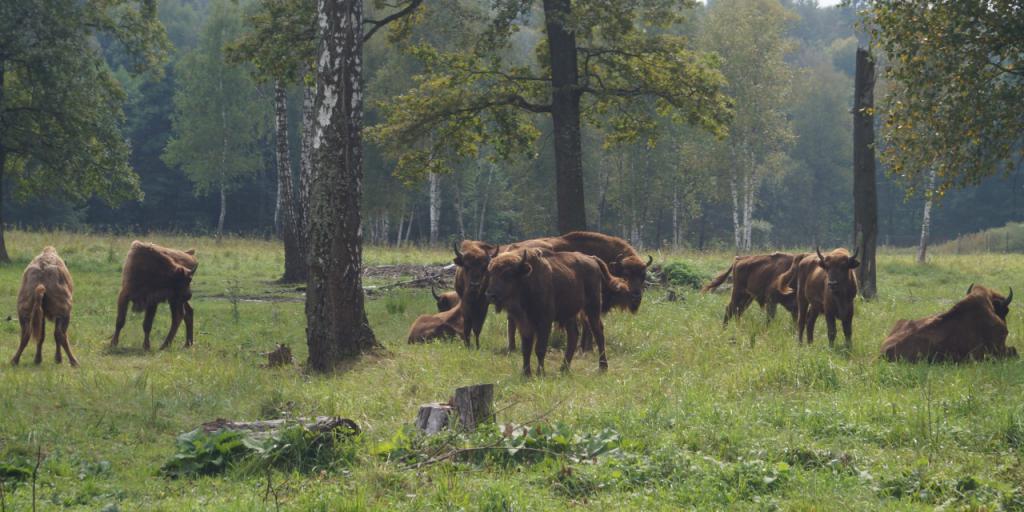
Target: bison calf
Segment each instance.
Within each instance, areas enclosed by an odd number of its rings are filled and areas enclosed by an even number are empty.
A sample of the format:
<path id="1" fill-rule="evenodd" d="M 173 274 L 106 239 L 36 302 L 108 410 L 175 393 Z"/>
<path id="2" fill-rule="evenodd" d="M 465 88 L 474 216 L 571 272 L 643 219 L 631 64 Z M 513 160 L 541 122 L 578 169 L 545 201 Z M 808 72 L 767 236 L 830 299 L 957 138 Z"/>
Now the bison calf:
<path id="1" fill-rule="evenodd" d="M 458 305 L 460 301 L 457 292 L 453 291 L 445 292 L 439 295 L 436 292 L 432 284 L 431 289 L 431 293 L 436 303 L 437 309 L 439 313 L 451 310 Z"/>
<path id="2" fill-rule="evenodd" d="M 150 333 L 158 304 L 166 301 L 170 305 L 172 321 L 166 337 L 160 348 L 166 349 L 174 338 L 183 319 L 186 327 L 186 346 L 192 346 L 194 340 L 193 323 L 193 310 L 189 303 L 192 295 L 190 285 L 198 265 L 194 250 L 183 251 L 162 247 L 155 244 L 133 241 L 127 255 L 122 274 L 122 285 L 117 304 L 118 310 L 115 331 L 111 339 L 111 346 L 117 346 L 120 332 L 124 326 L 129 301 L 135 311 L 146 311 L 143 323 L 144 337 L 143 348 L 150 350 Z"/>
<path id="3" fill-rule="evenodd" d="M 40 364 L 42 360 L 42 346 L 45 335 L 45 322 L 47 318 L 54 322 L 54 337 L 56 345 L 55 362 L 62 363 L 62 347 L 71 365 L 78 367 L 78 362 L 71 350 L 67 337 L 67 330 L 71 319 L 73 282 L 70 274 L 64 262 L 58 255 L 54 247 L 49 246 L 44 248 L 42 253 L 33 259 L 24 271 L 17 304 L 21 333 L 20 345 L 11 361 L 16 366 L 31 337 L 36 340 L 35 364 Z"/>
<path id="4" fill-rule="evenodd" d="M 556 322 L 567 332 L 567 344 L 562 369 L 568 370 L 575 352 L 578 336 L 577 315 L 584 314 L 598 346 L 600 369 L 608 369 L 601 313 L 604 308 L 602 300 L 606 288 L 612 289 L 616 295 L 629 295 L 629 288 L 623 280 L 612 278 L 606 265 L 598 258 L 574 252 L 549 252 L 538 248 L 515 253 L 504 253 L 493 258 L 488 267 L 487 299 L 500 311 L 505 309 L 522 336 L 523 374 L 531 375 L 531 352 L 535 353 L 538 360 L 538 371 L 542 373 L 552 323 Z"/>
<path id="5" fill-rule="evenodd" d="M 790 287 L 781 293 L 785 295 L 796 294 L 797 314 L 798 342 L 802 342 L 805 329 L 808 343 L 813 343 L 814 329 L 817 317 L 823 312 L 826 316 L 829 343 L 831 347 L 836 337 L 836 318 L 841 321 L 847 349 L 852 347 L 852 321 L 854 313 L 854 302 L 858 289 L 858 284 L 853 270 L 859 265 L 856 252 L 852 255 L 845 249 L 840 248 L 832 251 L 826 257 L 816 248 L 817 257 L 811 256 L 802 259 L 791 272 L 795 271 L 797 275 L 795 293 Z M 780 279 L 779 283 L 786 283 L 789 276 L 783 275 Z"/>
<path id="6" fill-rule="evenodd" d="M 452 338 L 463 333 L 463 317 L 460 304 L 452 308 L 433 315 L 421 315 L 415 320 L 410 329 L 407 339 L 408 343 L 425 342 L 433 339 Z"/>
<path id="7" fill-rule="evenodd" d="M 771 254 L 743 256 L 737 256 L 731 266 L 702 288 L 701 293 L 713 291 L 723 284 L 731 273 L 733 277 L 732 294 L 723 319 L 724 327 L 733 316 L 739 318 L 753 301 L 757 301 L 760 307 L 766 310 L 768 323 L 774 318 L 777 304 L 781 304 L 796 318 L 796 301 L 795 294 L 785 295 L 779 293 L 776 284 L 781 276 L 804 258 L 806 254 L 792 254 L 776 252 Z M 793 286 L 788 282 L 783 282 L 783 286 Z"/>

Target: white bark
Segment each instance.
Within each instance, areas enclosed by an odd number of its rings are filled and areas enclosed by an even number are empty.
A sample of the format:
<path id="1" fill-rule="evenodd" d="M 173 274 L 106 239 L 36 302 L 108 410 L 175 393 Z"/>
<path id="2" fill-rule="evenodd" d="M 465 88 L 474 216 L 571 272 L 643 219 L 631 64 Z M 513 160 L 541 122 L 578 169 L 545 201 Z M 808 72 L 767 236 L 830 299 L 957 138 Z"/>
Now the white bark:
<path id="1" fill-rule="evenodd" d="M 399 222 L 397 230 L 396 240 L 395 244 L 396 248 L 400 248 L 402 243 L 402 239 L 404 219 L 404 214 L 400 214 L 399 218 Z"/>
<path id="2" fill-rule="evenodd" d="M 680 245 L 680 238 L 679 215 L 680 204 L 679 199 L 678 190 L 674 190 L 673 193 L 672 219 L 673 233 L 673 248 L 678 249 Z"/>
<path id="3" fill-rule="evenodd" d="M 745 197 L 743 214 L 744 220 L 743 219 L 744 237 L 743 242 L 744 250 L 748 252 L 752 251 L 752 227 L 754 204 L 755 189 L 753 172 L 752 171 L 746 176 L 745 193 Z"/>
<path id="4" fill-rule="evenodd" d="M 456 176 L 454 191 L 454 200 L 453 204 L 456 216 L 460 239 L 466 239 L 466 233 L 463 215 L 463 206 L 461 192 L 461 180 Z"/>
<path id="5" fill-rule="evenodd" d="M 414 208 L 410 210 L 409 219 L 407 223 L 405 236 L 403 242 L 407 246 L 408 246 L 412 228 L 413 224 L 415 210 Z"/>
<path id="6" fill-rule="evenodd" d="M 437 244 L 439 233 L 439 227 L 441 208 L 440 176 L 435 173 L 429 173 L 429 222 L 430 226 L 429 243 L 432 247 Z"/>
<path id="7" fill-rule="evenodd" d="M 927 199 L 924 207 L 919 248 L 917 258 L 917 263 L 926 263 L 926 258 L 927 249 L 929 242 L 930 234 L 931 212 L 933 204 L 933 196 L 936 178 L 936 173 L 934 169 L 929 173 L 929 183 L 927 191 Z"/>
<path id="8" fill-rule="evenodd" d="M 732 215 L 734 230 L 734 241 L 737 255 L 742 251 L 742 228 L 740 216 L 740 209 L 738 183 L 738 177 L 735 170 L 734 170 L 730 180 L 730 185 L 732 204 Z"/>

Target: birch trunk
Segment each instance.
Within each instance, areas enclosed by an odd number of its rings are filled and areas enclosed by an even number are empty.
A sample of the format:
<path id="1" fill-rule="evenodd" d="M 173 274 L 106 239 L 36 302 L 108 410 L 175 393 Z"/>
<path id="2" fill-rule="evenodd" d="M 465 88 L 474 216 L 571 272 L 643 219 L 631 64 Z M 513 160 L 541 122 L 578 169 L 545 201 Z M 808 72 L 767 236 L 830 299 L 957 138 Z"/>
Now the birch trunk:
<path id="1" fill-rule="evenodd" d="M 429 224 L 430 228 L 429 239 L 429 244 L 435 247 L 438 241 L 441 206 L 440 175 L 434 173 L 429 173 Z"/>
<path id="2" fill-rule="evenodd" d="M 493 170 L 488 170 L 487 181 L 486 181 L 481 205 L 478 218 L 477 240 L 482 240 L 484 231 L 487 207 L 489 196 L 490 185 L 493 174 Z"/>
<path id="3" fill-rule="evenodd" d="M 363 165 L 362 144 L 363 109 L 362 72 L 363 40 L 363 0 L 318 0 L 319 58 L 317 67 L 316 130 L 313 142 L 313 162 L 315 173 L 310 201 L 310 260 L 306 302 L 308 366 L 313 371 L 330 372 L 344 360 L 353 358 L 378 345 L 365 313 L 363 288 L 361 280 L 362 250 L 361 202 Z"/>
<path id="4" fill-rule="evenodd" d="M 456 179 L 454 190 L 454 202 L 453 204 L 456 216 L 458 230 L 460 239 L 464 240 L 466 238 L 466 234 L 463 213 L 463 206 L 461 192 L 461 180 Z"/>
<path id="5" fill-rule="evenodd" d="M 735 253 L 739 254 L 742 250 L 742 227 L 740 217 L 740 209 L 738 183 L 738 177 L 734 170 L 730 182 L 732 205 L 732 215 L 734 230 Z"/>
<path id="6" fill-rule="evenodd" d="M 296 228 L 298 235 L 299 260 L 304 268 L 304 272 L 308 277 L 309 251 L 310 208 L 309 200 L 314 176 L 312 160 L 314 125 L 314 107 L 316 92 L 315 87 L 303 87 L 302 126 L 300 156 L 299 182 L 295 212 Z"/>
<path id="7" fill-rule="evenodd" d="M 410 212 L 409 219 L 406 225 L 406 233 L 403 242 L 404 246 L 408 246 L 412 228 L 413 226 L 414 217 L 415 209 L 411 209 Z"/>
<path id="8" fill-rule="evenodd" d="M 400 248 L 402 240 L 402 234 L 404 222 L 404 214 L 400 214 L 399 219 L 395 244 L 396 248 Z"/>
<path id="9" fill-rule="evenodd" d="M 673 195 L 672 221 L 673 231 L 673 248 L 678 250 L 680 243 L 679 218 L 679 209 L 680 205 L 679 201 L 678 190 L 674 190 Z"/>
<path id="10" fill-rule="evenodd" d="M 2 211 L 2 205 L 3 191 L 2 187 L 5 168 L 6 156 L 6 150 L 3 145 L 4 137 L 3 133 L 5 129 L 4 123 L 0 123 L 0 263 L 8 263 L 10 260 L 6 247 Z M 4 78 L 5 64 L 3 60 L 0 60 L 0 106 L 3 106 L 4 88 Z"/>
<path id="11" fill-rule="evenodd" d="M 744 244 L 744 250 L 748 252 L 752 251 L 752 226 L 754 205 L 755 189 L 753 171 L 752 169 L 746 178 L 744 208 L 743 212 Z"/>
<path id="12" fill-rule="evenodd" d="M 222 238 L 226 214 L 226 187 L 222 179 L 219 187 L 220 203 L 220 210 L 218 220 L 216 237 L 219 242 Z"/>
<path id="13" fill-rule="evenodd" d="M 930 236 L 931 211 L 933 204 L 933 195 L 936 178 L 936 172 L 933 168 L 929 175 L 929 183 L 927 191 L 928 197 L 925 203 L 922 219 L 921 233 L 919 247 L 917 258 L 917 262 L 922 264 L 926 262 L 926 254 Z"/>
<path id="14" fill-rule="evenodd" d="M 305 281 L 307 275 L 305 262 L 300 247 L 300 236 L 297 224 L 294 204 L 293 179 L 288 141 L 287 110 L 287 94 L 282 81 L 275 81 L 276 148 L 278 195 L 277 219 L 278 225 L 278 232 L 284 244 L 285 266 L 281 281 L 289 283 Z"/>

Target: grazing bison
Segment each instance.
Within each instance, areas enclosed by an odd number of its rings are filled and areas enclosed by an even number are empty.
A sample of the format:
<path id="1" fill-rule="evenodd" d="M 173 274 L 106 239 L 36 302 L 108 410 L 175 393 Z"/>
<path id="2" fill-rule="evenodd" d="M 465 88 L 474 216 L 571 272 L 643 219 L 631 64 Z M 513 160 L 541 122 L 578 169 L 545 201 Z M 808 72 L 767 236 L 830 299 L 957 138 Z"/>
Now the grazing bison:
<path id="1" fill-rule="evenodd" d="M 186 327 L 186 346 L 192 346 L 194 340 L 193 325 L 193 310 L 189 302 L 192 295 L 190 285 L 198 265 L 194 250 L 182 251 L 162 247 L 155 244 L 133 241 L 127 256 L 122 273 L 122 285 L 117 304 L 117 317 L 115 331 L 111 339 L 111 346 L 117 346 L 120 332 L 124 326 L 129 301 L 135 311 L 145 311 L 143 326 L 145 336 L 143 346 L 145 350 L 150 350 L 150 334 L 157 307 L 162 302 L 169 302 L 172 321 L 166 337 L 160 348 L 166 349 L 174 338 L 183 319 Z"/>
<path id="2" fill-rule="evenodd" d="M 466 346 L 470 346 L 469 338 L 470 334 L 474 334 L 477 348 L 479 348 L 479 336 L 486 317 L 489 305 L 485 295 L 488 283 L 487 278 L 487 269 L 493 254 L 498 253 L 498 247 L 479 241 L 464 240 L 461 245 L 452 245 L 455 255 L 454 262 L 457 266 L 455 281 L 455 288 L 460 302 L 463 321 L 461 336 Z"/>
<path id="3" fill-rule="evenodd" d="M 73 284 L 71 276 L 64 262 L 53 247 L 47 245 L 42 253 L 33 259 L 24 271 L 17 304 L 21 333 L 20 345 L 11 361 L 16 366 L 31 337 L 36 340 L 35 364 L 40 364 L 42 360 L 42 346 L 45 336 L 45 322 L 48 318 L 54 322 L 54 338 L 56 345 L 55 362 L 62 363 L 62 348 L 67 355 L 70 365 L 78 367 L 78 362 L 71 351 L 67 337 L 67 331 L 71 317 Z"/>
<path id="4" fill-rule="evenodd" d="M 438 295 L 432 284 L 431 289 L 431 294 L 435 300 L 438 312 L 444 312 L 452 309 L 459 304 L 459 300 L 458 293 L 454 291 L 449 291 Z"/>
<path id="5" fill-rule="evenodd" d="M 788 286 L 780 293 L 785 296 L 796 294 L 797 314 L 798 342 L 802 342 L 805 329 L 808 343 L 813 343 L 814 328 L 818 314 L 825 313 L 830 347 L 834 344 L 836 333 L 836 318 L 841 321 L 847 349 L 852 347 L 852 321 L 854 313 L 854 302 L 858 289 L 856 277 L 853 270 L 859 265 L 856 252 L 851 256 L 847 250 L 842 248 L 835 249 L 825 257 L 816 247 L 817 257 L 811 256 L 805 257 L 788 272 L 796 272 L 795 290 Z M 793 281 L 790 275 L 783 275 L 778 282 L 785 283 Z"/>
<path id="6" fill-rule="evenodd" d="M 452 308 L 433 315 L 421 315 L 414 322 L 410 329 L 408 336 L 408 343 L 424 342 L 433 339 L 454 337 L 463 334 L 463 317 L 460 303 Z"/>
<path id="7" fill-rule="evenodd" d="M 1015 348 L 1006 346 L 1007 328 L 1005 318 L 1013 296 L 1012 288 L 1006 298 L 986 287 L 972 285 L 968 288 L 966 296 L 947 312 L 915 320 L 899 320 L 881 346 L 881 353 L 889 361 L 903 360 L 910 362 L 924 361 L 933 362 L 949 361 L 958 362 L 981 359 L 988 355 L 999 358 L 1018 356 Z"/>
<path id="8" fill-rule="evenodd" d="M 611 236 L 596 232 L 577 231 L 558 236 L 528 240 L 502 247 L 503 252 L 517 252 L 525 248 L 545 249 L 555 252 L 577 252 L 599 258 L 606 264 L 611 274 L 624 280 L 628 287 L 628 294 L 616 297 L 612 307 L 636 313 L 641 305 L 644 290 L 646 285 L 647 271 L 654 258 L 649 256 L 645 264 L 633 247 L 622 238 Z M 588 352 L 591 348 L 591 335 L 588 323 L 583 321 L 582 349 Z M 508 325 L 508 347 L 510 351 L 515 350 L 515 324 L 510 319 Z"/>
<path id="9" fill-rule="evenodd" d="M 742 256 L 737 256 L 731 266 L 702 288 L 701 293 L 713 291 L 723 284 L 731 274 L 733 278 L 733 286 L 730 302 L 726 307 L 723 323 L 723 328 L 733 316 L 739 318 L 755 299 L 760 307 L 766 310 L 768 323 L 774 318 L 778 304 L 782 304 L 785 309 L 789 311 L 795 320 L 797 311 L 795 294 L 787 295 L 780 293 L 779 278 L 805 257 L 808 253 L 794 254 L 776 252 L 771 254 Z M 786 286 L 792 287 L 795 283 L 787 282 L 781 283 L 782 289 Z M 796 273 L 790 274 L 795 279 Z"/>
<path id="10" fill-rule="evenodd" d="M 583 312 L 597 342 L 599 353 L 599 368 L 608 369 L 601 313 L 604 309 L 603 298 L 609 288 L 613 294 L 628 295 L 630 290 L 623 280 L 613 278 L 607 267 L 599 258 L 575 252 L 552 252 L 541 249 L 524 249 L 520 252 L 500 254 L 493 258 L 488 267 L 487 299 L 500 311 L 505 310 L 522 335 L 523 374 L 531 375 L 531 352 L 535 352 L 538 360 L 538 371 L 542 373 L 552 323 L 556 322 L 567 332 L 567 344 L 562 369 L 568 370 L 575 352 L 578 334 L 577 317 Z"/>

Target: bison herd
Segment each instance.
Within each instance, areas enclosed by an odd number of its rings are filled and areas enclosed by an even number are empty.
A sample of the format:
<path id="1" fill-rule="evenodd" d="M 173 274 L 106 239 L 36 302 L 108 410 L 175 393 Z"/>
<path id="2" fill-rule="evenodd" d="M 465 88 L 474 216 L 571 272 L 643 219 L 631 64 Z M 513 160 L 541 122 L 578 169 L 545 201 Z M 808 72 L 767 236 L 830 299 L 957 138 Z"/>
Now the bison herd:
<path id="1" fill-rule="evenodd" d="M 516 332 L 521 337 L 522 373 L 531 375 L 534 355 L 541 373 L 553 325 L 565 330 L 567 340 L 562 369 L 568 371 L 578 343 L 587 352 L 596 341 L 600 370 L 608 367 L 602 316 L 613 308 L 638 313 L 653 257 L 645 262 L 624 239 L 593 232 L 573 232 L 560 236 L 534 239 L 502 246 L 468 240 L 454 245 L 455 290 L 439 294 L 432 289 L 439 313 L 419 316 L 409 330 L 408 343 L 459 336 L 468 348 L 472 337 L 476 346 L 490 306 L 507 313 L 508 350 L 516 350 Z M 732 293 L 724 315 L 723 326 L 756 301 L 772 320 L 778 305 L 783 305 L 795 321 L 797 342 L 813 343 L 816 319 L 824 313 L 830 345 L 836 340 L 838 319 L 847 348 L 851 348 L 855 298 L 857 294 L 857 255 L 841 248 L 827 253 L 777 253 L 736 257 L 732 265 L 701 290 L 713 291 L 732 277 Z M 959 362 L 986 358 L 1018 357 L 1015 348 L 1006 346 L 1006 319 L 1013 296 L 1012 288 L 1006 296 L 983 286 L 971 284 L 965 297 L 948 311 L 917 320 L 899 320 L 881 346 L 881 356 L 891 361 Z M 150 332 L 159 303 L 169 303 L 172 325 L 159 348 L 168 348 L 184 320 L 187 347 L 194 343 L 191 283 L 198 266 L 194 250 L 182 251 L 136 241 L 131 244 L 123 268 L 112 347 L 117 345 L 126 320 L 128 306 L 143 313 L 144 349 L 150 350 Z M 60 363 L 64 353 L 73 367 L 78 365 L 66 336 L 71 317 L 73 284 L 70 272 L 53 247 L 47 247 L 25 268 L 17 304 L 22 339 L 11 363 L 17 365 L 30 339 L 36 340 L 35 364 L 41 363 L 46 319 L 54 322 L 55 360 Z"/>
<path id="2" fill-rule="evenodd" d="M 636 313 L 640 306 L 652 257 L 645 262 L 625 240 L 596 232 L 574 232 L 562 236 L 534 239 L 502 246 L 468 240 L 454 246 L 455 290 L 439 295 L 432 290 L 438 305 L 438 314 L 419 316 L 410 328 L 408 343 L 459 336 L 469 348 L 471 338 L 479 349 L 479 336 L 490 306 L 508 313 L 508 349 L 515 350 L 515 332 L 520 332 L 524 374 L 531 375 L 533 355 L 541 372 L 552 326 L 556 324 L 566 332 L 567 341 L 562 370 L 568 370 L 579 341 L 586 352 L 592 339 L 597 342 L 600 369 L 608 368 L 602 315 L 615 307 Z M 817 317 L 824 315 L 830 347 L 836 341 L 838 321 L 842 328 L 846 349 L 852 348 L 853 322 L 858 285 L 855 270 L 860 264 L 856 254 L 840 248 L 824 254 L 817 248 L 814 253 L 777 253 L 736 257 L 732 265 L 706 285 L 701 292 L 713 291 L 732 278 L 732 292 L 724 314 L 723 327 L 734 317 L 739 317 L 755 301 L 765 310 L 770 323 L 779 304 L 789 311 L 796 326 L 797 342 L 813 343 Z M 891 361 L 963 361 L 991 357 L 1017 357 L 1016 349 L 1006 346 L 1006 318 L 1013 290 L 1005 297 L 985 287 L 972 285 L 966 297 L 947 312 L 918 320 L 899 320 L 882 346 L 882 356 Z"/>

